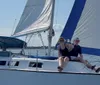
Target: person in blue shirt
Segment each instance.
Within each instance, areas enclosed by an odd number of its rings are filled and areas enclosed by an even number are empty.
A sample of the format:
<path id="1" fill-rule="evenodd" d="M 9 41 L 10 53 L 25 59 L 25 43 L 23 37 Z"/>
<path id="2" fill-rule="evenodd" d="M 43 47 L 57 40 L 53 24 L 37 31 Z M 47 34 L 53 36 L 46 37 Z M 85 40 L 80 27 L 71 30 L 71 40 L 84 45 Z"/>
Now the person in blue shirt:
<path id="1" fill-rule="evenodd" d="M 70 61 L 71 60 L 75 61 L 73 60 L 78 61 L 79 61 L 83 63 L 89 68 L 95 71 L 95 72 L 99 72 L 100 70 L 100 68 L 95 69 L 97 68 L 94 67 L 97 65 L 91 65 L 88 61 L 83 59 L 83 57 L 81 47 L 79 44 L 80 41 L 79 38 L 75 38 L 73 42 L 74 47 L 69 53 L 70 57 Z"/>

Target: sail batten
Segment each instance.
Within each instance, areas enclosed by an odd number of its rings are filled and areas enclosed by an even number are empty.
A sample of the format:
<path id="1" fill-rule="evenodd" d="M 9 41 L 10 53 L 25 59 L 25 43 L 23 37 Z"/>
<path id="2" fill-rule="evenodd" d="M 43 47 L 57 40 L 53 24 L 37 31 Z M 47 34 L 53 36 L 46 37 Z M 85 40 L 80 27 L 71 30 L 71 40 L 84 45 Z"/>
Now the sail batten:
<path id="1" fill-rule="evenodd" d="M 14 36 L 18 36 L 32 33 L 41 31 L 48 30 L 51 24 L 51 20 L 53 7 L 52 8 L 53 4 L 53 0 L 28 0 L 22 15 L 18 24 L 14 33 Z"/>

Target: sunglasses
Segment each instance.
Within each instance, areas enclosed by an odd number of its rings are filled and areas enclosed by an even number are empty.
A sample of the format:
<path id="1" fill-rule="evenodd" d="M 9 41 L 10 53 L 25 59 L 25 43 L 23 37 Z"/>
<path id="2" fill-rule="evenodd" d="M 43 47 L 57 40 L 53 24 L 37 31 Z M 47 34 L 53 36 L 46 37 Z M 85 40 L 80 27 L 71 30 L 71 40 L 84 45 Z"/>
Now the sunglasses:
<path id="1" fill-rule="evenodd" d="M 80 42 L 80 40 L 75 40 L 76 42 Z"/>

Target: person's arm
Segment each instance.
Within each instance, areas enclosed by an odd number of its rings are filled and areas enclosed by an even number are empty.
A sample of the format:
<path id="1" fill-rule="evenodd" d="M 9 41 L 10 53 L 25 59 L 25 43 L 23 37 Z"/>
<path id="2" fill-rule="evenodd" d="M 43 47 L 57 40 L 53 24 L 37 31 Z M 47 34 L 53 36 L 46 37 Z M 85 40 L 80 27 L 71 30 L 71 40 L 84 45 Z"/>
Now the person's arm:
<path id="1" fill-rule="evenodd" d="M 61 54 L 59 50 L 58 51 L 58 57 L 61 57 Z"/>
<path id="2" fill-rule="evenodd" d="M 61 55 L 60 50 L 60 46 L 58 46 L 58 57 L 62 56 Z"/>
<path id="3" fill-rule="evenodd" d="M 69 52 L 73 50 L 74 47 L 75 46 L 70 43 L 66 43 L 66 48 L 67 48 Z"/>
<path id="4" fill-rule="evenodd" d="M 83 55 L 81 54 L 78 55 L 83 58 Z"/>
<path id="5" fill-rule="evenodd" d="M 79 45 L 79 56 L 83 58 L 82 51 L 81 47 Z"/>

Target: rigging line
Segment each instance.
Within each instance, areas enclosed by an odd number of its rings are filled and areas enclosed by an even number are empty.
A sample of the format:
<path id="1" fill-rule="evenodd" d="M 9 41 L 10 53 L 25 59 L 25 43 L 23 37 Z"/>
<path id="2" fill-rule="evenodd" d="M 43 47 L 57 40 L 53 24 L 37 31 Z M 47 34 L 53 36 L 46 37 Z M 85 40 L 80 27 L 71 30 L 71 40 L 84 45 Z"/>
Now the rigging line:
<path id="1" fill-rule="evenodd" d="M 25 44 L 24 42 L 23 47 L 20 53 L 23 55 L 25 55 L 25 51 L 24 51 L 26 43 L 26 42 L 28 35 L 26 35 L 25 40 Z"/>
<path id="2" fill-rule="evenodd" d="M 14 33 L 14 29 L 16 24 L 16 20 L 15 18 L 14 23 L 12 28 L 11 37 Z"/>
<path id="3" fill-rule="evenodd" d="M 31 34 L 28 40 L 27 39 L 27 43 L 29 43 L 34 34 L 35 33 Z"/>
<path id="4" fill-rule="evenodd" d="M 34 34 L 34 33 L 30 35 L 29 38 L 26 43 L 28 44 L 33 36 Z M 30 53 L 28 52 L 28 54 L 32 54 Z"/>
<path id="5" fill-rule="evenodd" d="M 46 49 L 44 44 L 43 39 L 39 31 L 38 34 L 40 37 L 43 47 L 44 51 L 45 51 L 45 55 L 47 55 Z"/>

